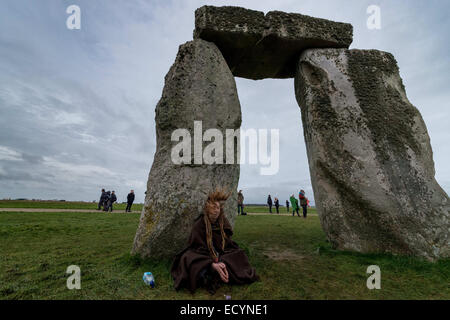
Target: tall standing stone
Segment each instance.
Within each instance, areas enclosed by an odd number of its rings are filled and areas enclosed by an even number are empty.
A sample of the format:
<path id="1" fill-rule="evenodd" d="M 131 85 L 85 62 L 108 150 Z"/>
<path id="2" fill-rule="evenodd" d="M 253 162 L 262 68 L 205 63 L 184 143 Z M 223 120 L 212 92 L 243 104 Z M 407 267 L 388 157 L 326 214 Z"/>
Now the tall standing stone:
<path id="1" fill-rule="evenodd" d="M 313 49 L 304 52 L 299 59 L 295 81 L 296 98 L 301 108 L 303 126 L 311 177 L 317 208 L 322 226 L 334 248 L 364 252 L 386 252 L 420 256 L 430 260 L 450 256 L 450 203 L 448 197 L 435 180 L 435 172 L 430 141 L 425 124 L 418 110 L 408 101 L 395 59 L 391 54 L 375 50 Z"/>
<path id="2" fill-rule="evenodd" d="M 233 226 L 236 213 L 237 191 L 239 176 L 239 164 L 237 164 L 237 151 L 239 140 L 235 139 L 233 148 L 234 164 L 225 164 L 227 150 L 225 145 L 226 129 L 239 129 L 241 124 L 241 110 L 234 78 L 221 53 L 215 44 L 197 38 L 180 46 L 176 59 L 165 78 L 165 84 L 161 98 L 156 107 L 156 125 L 157 147 L 148 180 L 146 198 L 135 239 L 132 252 L 146 258 L 171 258 L 186 244 L 195 218 L 201 213 L 208 193 L 218 187 L 224 187 L 233 193 L 225 205 L 225 214 Z M 202 121 L 202 135 L 208 128 L 218 128 L 223 135 L 223 164 L 194 164 L 194 121 Z M 180 142 L 170 140 L 175 129 L 187 129 L 191 137 L 191 164 L 174 164 L 171 157 L 172 148 Z M 200 142 L 203 152 L 211 142 Z"/>

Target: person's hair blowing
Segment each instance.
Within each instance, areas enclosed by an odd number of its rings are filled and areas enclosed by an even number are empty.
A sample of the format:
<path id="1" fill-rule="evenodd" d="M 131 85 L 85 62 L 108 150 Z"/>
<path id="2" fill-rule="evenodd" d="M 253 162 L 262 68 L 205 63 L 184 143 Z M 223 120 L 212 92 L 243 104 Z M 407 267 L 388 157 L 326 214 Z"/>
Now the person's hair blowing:
<path id="1" fill-rule="evenodd" d="M 226 191 L 225 189 L 217 189 L 214 191 L 210 192 L 204 206 L 204 220 L 206 227 L 206 241 L 212 257 L 216 261 L 218 257 L 213 247 L 212 236 L 212 228 L 211 223 L 209 217 L 210 212 L 212 211 L 217 201 L 220 205 L 220 213 L 218 218 L 222 239 L 222 251 L 225 247 L 225 242 L 226 236 L 224 230 L 224 206 L 225 202 L 229 197 L 231 193 Z"/>

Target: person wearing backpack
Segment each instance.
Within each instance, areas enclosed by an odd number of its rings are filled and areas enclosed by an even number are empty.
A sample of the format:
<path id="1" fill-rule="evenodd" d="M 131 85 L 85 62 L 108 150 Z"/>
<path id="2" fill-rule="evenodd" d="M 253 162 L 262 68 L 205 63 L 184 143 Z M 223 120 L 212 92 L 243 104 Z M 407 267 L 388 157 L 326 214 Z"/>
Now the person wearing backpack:
<path id="1" fill-rule="evenodd" d="M 108 211 L 112 212 L 113 210 L 113 203 L 117 201 L 117 198 L 115 194 L 115 191 L 112 191 L 110 197 L 108 201 Z"/>
<path id="2" fill-rule="evenodd" d="M 300 204 L 303 210 L 303 217 L 306 218 L 307 216 L 307 210 L 308 202 L 309 202 L 306 196 L 305 197 L 305 192 L 304 190 L 300 190 L 299 195 Z"/>
<path id="3" fill-rule="evenodd" d="M 101 210 L 106 204 L 107 195 L 104 188 L 103 190 L 102 188 L 101 192 L 100 201 L 99 199 L 98 206 L 97 210 Z"/>
<path id="4" fill-rule="evenodd" d="M 131 212 L 131 207 L 134 201 L 135 197 L 134 190 L 131 190 L 129 194 L 127 196 L 127 204 L 125 212 Z"/>
<path id="5" fill-rule="evenodd" d="M 106 193 L 104 201 L 103 211 L 108 212 L 109 208 L 111 194 L 112 193 L 108 190 Z"/>
<path id="6" fill-rule="evenodd" d="M 268 204 L 270 213 L 272 213 L 272 205 L 273 203 L 270 195 L 268 195 L 267 204 Z"/>

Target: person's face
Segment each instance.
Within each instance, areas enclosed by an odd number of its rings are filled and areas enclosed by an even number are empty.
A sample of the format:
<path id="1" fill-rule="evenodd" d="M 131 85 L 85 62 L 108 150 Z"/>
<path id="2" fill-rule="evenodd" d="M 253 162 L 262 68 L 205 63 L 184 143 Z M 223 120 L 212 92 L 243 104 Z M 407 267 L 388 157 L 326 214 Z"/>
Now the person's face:
<path id="1" fill-rule="evenodd" d="M 210 221 L 213 223 L 216 221 L 220 214 L 220 204 L 219 202 L 215 202 L 210 208 L 209 217 Z"/>

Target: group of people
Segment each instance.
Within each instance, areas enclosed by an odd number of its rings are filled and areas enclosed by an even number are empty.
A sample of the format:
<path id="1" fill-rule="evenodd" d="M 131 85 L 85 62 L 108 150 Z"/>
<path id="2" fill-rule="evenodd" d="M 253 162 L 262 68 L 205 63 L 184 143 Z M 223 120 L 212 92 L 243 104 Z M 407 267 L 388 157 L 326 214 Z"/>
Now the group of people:
<path id="1" fill-rule="evenodd" d="M 303 217 L 306 218 L 307 216 L 307 209 L 309 206 L 309 201 L 307 197 L 305 196 L 305 192 L 302 188 L 299 193 L 299 200 L 297 200 L 293 194 L 291 196 L 289 200 L 290 201 L 286 200 L 286 208 L 288 213 L 289 211 L 289 206 L 291 203 L 292 209 L 292 214 L 294 217 L 295 211 L 300 218 L 299 211 L 299 203 L 303 210 Z M 272 205 L 274 205 L 276 209 L 276 212 L 278 215 L 279 211 L 279 200 L 276 196 L 273 202 L 271 196 L 272 195 L 268 195 L 267 203 L 269 207 L 269 212 L 272 213 Z"/>
<path id="2" fill-rule="evenodd" d="M 297 200 L 294 195 L 291 195 L 290 199 L 286 201 L 286 208 L 288 213 L 289 211 L 290 204 L 292 208 L 292 214 L 294 217 L 296 212 L 300 218 L 299 209 L 301 205 L 303 212 L 303 217 L 306 218 L 307 216 L 307 209 L 309 206 L 309 199 L 305 196 L 305 192 L 302 188 L 299 193 L 299 199 Z M 243 190 L 239 190 L 237 195 L 238 199 L 238 215 L 248 215 L 244 211 L 244 197 L 242 191 Z M 267 199 L 267 203 L 269 207 L 269 212 L 272 213 L 272 206 L 275 206 L 277 215 L 279 213 L 279 209 L 280 205 L 279 200 L 276 196 L 273 201 L 270 194 L 269 194 Z"/>
<path id="3" fill-rule="evenodd" d="M 299 203 L 303 210 L 303 218 L 307 218 L 307 209 L 309 206 L 309 199 L 305 196 L 305 192 L 302 188 L 299 193 L 299 200 L 297 200 L 293 194 L 291 195 L 290 200 L 293 209 L 292 214 L 294 217 L 295 211 L 300 218 L 299 211 Z M 287 207 L 288 211 L 289 213 L 289 207 Z"/>
<path id="4" fill-rule="evenodd" d="M 113 210 L 113 203 L 117 201 L 117 197 L 115 193 L 115 191 L 105 191 L 105 189 L 102 189 L 100 199 L 98 203 L 98 207 L 97 210 L 101 210 L 103 206 L 103 211 L 108 212 L 112 212 Z M 131 207 L 134 201 L 135 197 L 134 190 L 131 190 L 129 194 L 127 196 L 127 205 L 125 211 L 126 212 L 131 212 Z"/>
<path id="5" fill-rule="evenodd" d="M 272 205 L 274 205 L 276 209 L 276 213 L 279 214 L 279 209 L 280 203 L 279 205 L 279 200 L 276 196 L 274 199 L 274 201 L 272 201 L 271 195 L 268 195 L 267 203 L 269 207 L 269 212 L 272 213 Z"/>

